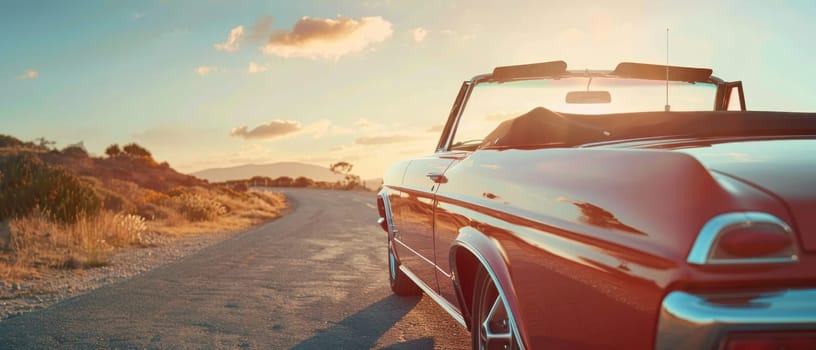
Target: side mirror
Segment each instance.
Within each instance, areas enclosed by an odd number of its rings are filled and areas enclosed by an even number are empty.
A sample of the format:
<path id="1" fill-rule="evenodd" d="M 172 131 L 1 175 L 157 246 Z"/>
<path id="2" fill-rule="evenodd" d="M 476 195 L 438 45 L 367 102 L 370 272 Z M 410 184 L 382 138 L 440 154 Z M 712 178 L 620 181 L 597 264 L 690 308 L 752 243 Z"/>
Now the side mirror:
<path id="1" fill-rule="evenodd" d="M 571 104 L 602 104 L 611 103 L 611 94 L 607 91 L 569 91 L 566 96 L 566 103 Z"/>

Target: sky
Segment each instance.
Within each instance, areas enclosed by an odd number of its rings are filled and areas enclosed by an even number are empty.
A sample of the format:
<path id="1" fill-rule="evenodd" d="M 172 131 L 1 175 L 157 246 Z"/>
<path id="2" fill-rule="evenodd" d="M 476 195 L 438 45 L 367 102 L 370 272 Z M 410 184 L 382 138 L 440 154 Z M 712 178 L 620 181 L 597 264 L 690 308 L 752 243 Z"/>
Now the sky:
<path id="1" fill-rule="evenodd" d="M 439 135 L 437 129 L 445 121 L 462 81 L 498 66 L 564 60 L 570 69 L 613 69 L 618 62 L 627 61 L 664 64 L 666 57 L 666 28 L 670 28 L 669 62 L 673 65 L 709 67 L 724 80 L 743 80 L 749 110 L 816 111 L 816 66 L 809 62 L 816 54 L 812 39 L 816 31 L 816 2 L 810 0 L 634 1 L 331 0 L 142 0 L 0 1 L 0 132 L 28 141 L 41 137 L 57 142 L 58 149 L 81 141 L 90 153 L 100 155 L 109 144 L 139 143 L 181 172 L 252 163 L 297 161 L 324 166 L 343 160 L 354 164 L 354 172 L 365 178 L 380 177 L 390 163 L 433 153 Z"/>

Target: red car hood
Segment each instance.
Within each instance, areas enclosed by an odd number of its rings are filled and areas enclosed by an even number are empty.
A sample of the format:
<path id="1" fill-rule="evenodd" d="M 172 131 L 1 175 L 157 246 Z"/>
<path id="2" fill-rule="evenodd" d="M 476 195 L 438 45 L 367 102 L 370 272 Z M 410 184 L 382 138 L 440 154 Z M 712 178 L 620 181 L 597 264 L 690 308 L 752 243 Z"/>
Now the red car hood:
<path id="1" fill-rule="evenodd" d="M 816 140 L 812 139 L 776 140 L 734 142 L 720 143 L 692 148 L 686 148 L 679 150 L 695 156 L 707 169 L 728 175 L 769 192 L 784 201 L 796 222 L 789 223 L 800 236 L 806 252 L 816 252 Z"/>

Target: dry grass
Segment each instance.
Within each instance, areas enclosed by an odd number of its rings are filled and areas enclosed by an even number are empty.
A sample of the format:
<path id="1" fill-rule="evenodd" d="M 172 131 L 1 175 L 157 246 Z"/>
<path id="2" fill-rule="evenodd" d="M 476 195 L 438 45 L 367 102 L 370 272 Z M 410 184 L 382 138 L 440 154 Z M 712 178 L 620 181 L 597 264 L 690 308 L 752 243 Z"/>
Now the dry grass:
<path id="1" fill-rule="evenodd" d="M 118 193 L 127 193 L 127 207 L 132 208 L 151 204 L 164 213 L 162 218 L 148 220 L 139 215 L 104 210 L 95 215 L 81 215 L 72 223 L 61 224 L 54 220 L 49 213 L 37 210 L 24 217 L 12 219 L 0 226 L 0 242 L 4 251 L 0 255 L 0 280 L 19 280 L 37 276 L 47 268 L 88 268 L 107 265 L 111 254 L 118 249 L 143 244 L 143 237 L 147 232 L 173 237 L 195 234 L 231 232 L 239 231 L 279 216 L 279 211 L 286 206 L 285 197 L 278 193 L 253 191 L 239 192 L 223 189 L 188 188 L 172 196 L 149 190 L 141 191 L 125 185 Z"/>
<path id="2" fill-rule="evenodd" d="M 74 268 L 102 266 L 106 265 L 109 255 L 114 249 L 139 244 L 147 226 L 143 218 L 130 214 L 118 214 L 108 211 L 103 211 L 96 215 L 83 215 L 71 224 L 57 224 L 47 212 L 36 211 L 27 216 L 10 220 L 8 224 L 7 241 L 0 265 L 0 279 L 10 280 L 36 276 L 40 270 L 51 268 Z"/>
<path id="3" fill-rule="evenodd" d="M 66 149 L 59 151 L 22 142 L 10 136 L 0 135 L 0 219 L 0 280 L 16 280 L 35 277 L 44 270 L 56 268 L 87 268 L 109 264 L 110 255 L 118 249 L 165 240 L 156 235 L 172 237 L 191 234 L 239 231 L 279 216 L 279 211 L 286 206 L 284 196 L 276 193 L 247 191 L 245 186 L 241 191 L 212 185 L 203 180 L 176 172 L 166 163 L 159 164 L 149 157 L 115 156 L 106 158 L 90 157 L 83 149 Z"/>
<path id="4" fill-rule="evenodd" d="M 197 188 L 188 193 L 173 198 L 183 197 L 190 198 L 207 196 L 208 200 L 217 203 L 210 206 L 212 211 L 217 211 L 220 215 L 213 215 L 207 220 L 193 220 L 182 211 L 171 211 L 166 218 L 150 221 L 148 224 L 151 231 L 163 234 L 176 236 L 212 232 L 231 232 L 241 230 L 265 221 L 278 217 L 281 211 L 286 205 L 284 196 L 280 193 L 251 191 L 245 192 L 234 192 L 223 189 L 208 190 Z M 173 200 L 167 200 L 174 205 L 178 203 Z"/>

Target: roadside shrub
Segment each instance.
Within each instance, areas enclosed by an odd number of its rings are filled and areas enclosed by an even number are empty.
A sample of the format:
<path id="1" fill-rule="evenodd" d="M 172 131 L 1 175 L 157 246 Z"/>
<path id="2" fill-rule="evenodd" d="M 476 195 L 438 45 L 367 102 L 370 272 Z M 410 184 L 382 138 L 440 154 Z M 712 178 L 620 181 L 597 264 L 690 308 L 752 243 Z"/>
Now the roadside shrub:
<path id="1" fill-rule="evenodd" d="M 149 220 L 165 219 L 171 216 L 172 208 L 168 208 L 157 204 L 147 202 L 139 205 L 135 210 L 136 214 L 145 218 Z"/>
<path id="2" fill-rule="evenodd" d="M 22 141 L 12 136 L 8 135 L 0 134 L 0 147 L 8 147 L 23 146 L 24 144 Z"/>
<path id="3" fill-rule="evenodd" d="M 73 145 L 71 146 L 66 147 L 60 152 L 64 155 L 73 158 L 85 158 L 89 157 L 89 155 L 85 149 L 79 146 Z"/>
<path id="4" fill-rule="evenodd" d="M 298 177 L 293 181 L 292 186 L 297 187 L 310 187 L 314 186 L 315 181 L 310 178 L 304 177 L 300 176 L 302 177 Z"/>
<path id="5" fill-rule="evenodd" d="M 218 201 L 195 194 L 191 194 L 187 193 L 173 198 L 178 211 L 187 219 L 194 222 L 199 221 L 209 221 L 227 213 L 226 207 Z"/>
<path id="6" fill-rule="evenodd" d="M 281 176 L 271 181 L 270 186 L 287 187 L 293 186 L 292 185 L 294 181 L 295 180 L 290 177 L 286 176 Z"/>
<path id="7" fill-rule="evenodd" d="M 121 155 L 122 152 L 118 145 L 119 144 L 112 144 L 105 149 L 105 154 L 109 157 L 115 157 Z"/>
<path id="8" fill-rule="evenodd" d="M 285 206 L 285 197 L 284 197 L 278 193 L 272 192 L 262 192 L 254 191 L 250 193 L 253 197 L 258 199 L 264 202 L 273 208 L 279 208 Z"/>
<path id="9" fill-rule="evenodd" d="M 122 151 L 126 154 L 131 156 L 151 158 L 152 154 L 145 148 L 141 146 L 136 143 L 131 143 L 123 146 Z"/>
<path id="10" fill-rule="evenodd" d="M 123 197 L 122 196 L 112 192 L 106 192 L 103 197 L 102 202 L 103 202 L 103 206 L 106 210 L 121 211 L 127 211 L 129 206 L 128 200 Z"/>
<path id="11" fill-rule="evenodd" d="M 144 194 L 143 198 L 146 203 L 160 204 L 166 202 L 170 198 L 167 194 L 147 189 L 148 190 L 144 190 Z"/>
<path id="12" fill-rule="evenodd" d="M 234 186 L 218 186 L 213 188 L 216 194 L 221 194 L 225 195 L 229 197 L 242 198 L 248 198 L 248 191 L 241 192 L 234 189 Z"/>
<path id="13" fill-rule="evenodd" d="M 138 200 L 141 196 L 142 190 L 136 185 L 130 182 L 113 179 L 105 182 L 96 178 L 90 177 L 86 177 L 82 179 L 88 182 L 96 192 L 97 196 L 101 199 L 102 207 L 106 210 L 117 212 L 123 212 L 132 213 L 138 204 Z"/>
<path id="14" fill-rule="evenodd" d="M 41 208 L 50 212 L 54 219 L 63 222 L 73 222 L 82 214 L 93 214 L 99 211 L 101 205 L 100 200 L 89 185 L 82 182 L 74 175 L 59 167 L 46 164 L 40 159 L 29 154 L 22 154 L 0 159 L 0 171 L 4 174 L 3 179 L 0 183 L 0 220 L 12 217 L 28 215 L 34 208 Z"/>
<path id="15" fill-rule="evenodd" d="M 167 196 L 172 197 L 177 197 L 182 195 L 187 194 L 190 192 L 187 188 L 181 186 L 177 186 L 170 189 L 165 192 Z"/>
<path id="16" fill-rule="evenodd" d="M 245 182 L 240 182 L 238 183 L 232 187 L 232 190 L 238 192 L 246 192 L 248 191 L 248 187 Z"/>

